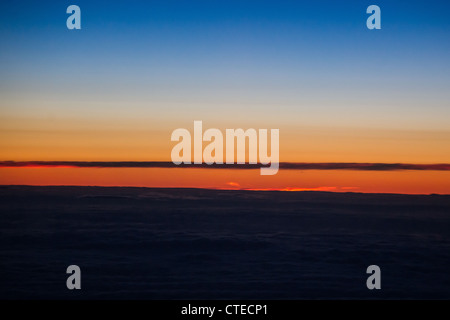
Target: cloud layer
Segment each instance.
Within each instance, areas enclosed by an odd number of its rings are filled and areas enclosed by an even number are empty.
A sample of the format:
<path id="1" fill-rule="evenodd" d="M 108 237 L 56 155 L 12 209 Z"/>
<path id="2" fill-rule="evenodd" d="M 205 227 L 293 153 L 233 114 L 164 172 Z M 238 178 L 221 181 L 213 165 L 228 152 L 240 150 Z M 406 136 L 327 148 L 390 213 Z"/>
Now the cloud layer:
<path id="1" fill-rule="evenodd" d="M 199 165 L 195 164 L 182 164 L 177 166 L 171 162 L 137 162 L 131 161 L 123 162 L 108 162 L 64 161 L 26 161 L 22 162 L 12 161 L 0 161 L 0 168 L 33 167 L 59 167 L 82 168 L 181 168 L 200 168 L 223 169 L 258 169 L 264 166 L 260 164 L 215 164 L 211 165 L 203 164 Z M 278 165 L 283 170 L 356 170 L 379 171 L 408 170 L 427 170 L 450 171 L 450 164 L 419 164 L 397 163 L 301 163 L 283 162 Z"/>

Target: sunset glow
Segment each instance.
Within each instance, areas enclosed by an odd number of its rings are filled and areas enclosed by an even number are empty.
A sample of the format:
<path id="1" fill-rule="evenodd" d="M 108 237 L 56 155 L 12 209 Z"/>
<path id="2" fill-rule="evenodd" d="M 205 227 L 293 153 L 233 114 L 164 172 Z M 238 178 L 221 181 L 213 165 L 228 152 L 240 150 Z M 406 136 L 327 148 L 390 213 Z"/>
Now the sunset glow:
<path id="1" fill-rule="evenodd" d="M 2 184 L 21 185 L 75 185 L 110 186 L 163 187 L 229 189 L 300 191 L 364 192 L 426 194 L 434 193 L 443 194 L 450 194 L 450 171 L 368 171 L 346 170 L 280 170 L 275 176 L 261 176 L 258 170 L 173 168 L 0 168 L 0 173 Z"/>
<path id="2" fill-rule="evenodd" d="M 193 131 L 194 121 L 203 121 L 203 128 L 234 129 L 279 129 L 279 163 L 348 163 L 440 165 L 447 166 L 450 162 L 450 49 L 445 5 L 441 3 L 427 7 L 417 4 L 403 5 L 391 2 L 383 3 L 387 27 L 370 31 L 365 26 L 366 13 L 364 4 L 330 2 L 326 4 L 301 2 L 247 4 L 239 3 L 149 3 L 132 6 L 87 2 L 80 4 L 86 12 L 81 30 L 66 30 L 64 9 L 60 4 L 31 2 L 26 5 L 29 15 L 21 15 L 23 7 L 16 3 L 2 7 L 2 41 L 8 44 L 0 53 L 2 72 L 0 83 L 0 161 L 108 161 L 171 161 L 171 133 L 178 127 Z M 259 190 L 310 190 L 344 192 L 450 193 L 449 174 L 447 170 L 383 170 L 280 170 L 274 177 L 259 177 L 254 170 L 218 170 L 187 168 L 76 168 L 66 164 L 52 167 L 29 164 L 22 167 L 0 167 L 0 184 L 141 186 L 160 187 L 229 188 Z M 425 29 L 414 22 L 424 20 Z"/>

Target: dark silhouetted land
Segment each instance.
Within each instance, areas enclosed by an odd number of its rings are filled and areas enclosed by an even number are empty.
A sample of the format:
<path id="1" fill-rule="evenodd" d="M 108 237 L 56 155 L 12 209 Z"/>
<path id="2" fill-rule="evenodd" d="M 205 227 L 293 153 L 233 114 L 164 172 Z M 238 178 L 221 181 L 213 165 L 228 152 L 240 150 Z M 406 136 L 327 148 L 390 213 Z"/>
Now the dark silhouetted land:
<path id="1" fill-rule="evenodd" d="M 0 194 L 0 299 L 20 298 L 145 299 L 248 299 L 357 298 L 450 298 L 450 196 L 337 193 L 317 192 L 231 191 L 190 189 L 1 186 Z M 73 264 L 79 265 L 82 272 L 82 290 L 70 292 L 66 287 L 66 267 Z M 366 288 L 366 267 L 372 264 L 380 265 L 382 273 L 382 290 L 371 291 Z"/>

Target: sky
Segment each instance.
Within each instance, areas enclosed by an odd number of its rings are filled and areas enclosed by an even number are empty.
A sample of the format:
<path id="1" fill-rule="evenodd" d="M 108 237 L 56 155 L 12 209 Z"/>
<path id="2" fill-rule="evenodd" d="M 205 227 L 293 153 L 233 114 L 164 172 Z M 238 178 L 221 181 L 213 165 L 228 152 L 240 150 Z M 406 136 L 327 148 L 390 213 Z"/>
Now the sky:
<path id="1" fill-rule="evenodd" d="M 348 162 L 429 164 L 450 162 L 450 19 L 450 3 L 443 1 L 121 1 L 61 1 L 26 1 L 4 2 L 0 3 L 0 161 L 170 161 L 172 131 L 179 127 L 193 130 L 193 120 L 202 120 L 205 128 L 280 128 L 280 162 Z M 229 170 L 223 171 L 205 169 L 193 175 L 194 169 L 136 169 L 18 168 L 0 167 L 0 184 L 60 184 L 178 186 L 222 188 L 232 187 L 260 189 L 302 189 L 327 188 L 331 191 L 353 190 L 365 192 L 450 193 L 449 171 L 421 171 L 369 172 L 346 170 L 336 172 L 316 170 L 281 173 L 269 178 L 258 177 L 256 171 Z M 81 30 L 68 30 L 66 7 L 76 3 L 81 9 Z M 381 30 L 368 30 L 366 7 L 376 3 L 381 9 Z"/>

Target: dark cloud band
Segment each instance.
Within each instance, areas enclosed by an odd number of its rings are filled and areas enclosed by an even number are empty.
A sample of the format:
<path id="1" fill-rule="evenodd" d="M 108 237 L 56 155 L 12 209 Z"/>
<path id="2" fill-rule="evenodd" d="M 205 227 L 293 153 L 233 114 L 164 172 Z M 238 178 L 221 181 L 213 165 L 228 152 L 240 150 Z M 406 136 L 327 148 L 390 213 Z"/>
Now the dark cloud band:
<path id="1" fill-rule="evenodd" d="M 122 162 L 106 162 L 66 161 L 27 161 L 23 162 L 11 161 L 0 161 L 0 167 L 7 168 L 30 167 L 61 167 L 84 168 L 200 168 L 223 169 L 258 169 L 264 166 L 260 164 L 215 164 L 211 165 L 203 164 L 199 165 L 195 164 L 182 164 L 177 166 L 171 162 L 136 162 L 132 161 Z M 407 170 L 427 170 L 450 171 L 450 164 L 418 164 L 396 163 L 301 163 L 283 162 L 279 164 L 280 169 L 289 170 L 357 170 L 380 171 Z"/>

